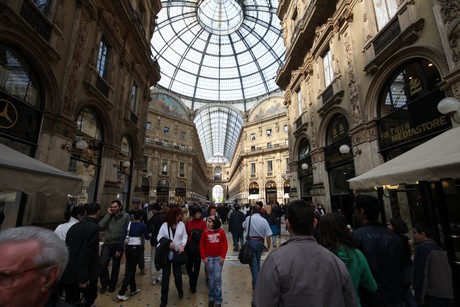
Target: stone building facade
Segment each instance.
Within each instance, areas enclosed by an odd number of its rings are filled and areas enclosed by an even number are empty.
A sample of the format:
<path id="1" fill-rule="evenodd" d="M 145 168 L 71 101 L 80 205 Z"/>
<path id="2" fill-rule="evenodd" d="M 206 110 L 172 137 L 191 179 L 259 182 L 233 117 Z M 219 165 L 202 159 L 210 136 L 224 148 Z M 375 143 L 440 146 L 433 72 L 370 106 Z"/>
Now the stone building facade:
<path id="1" fill-rule="evenodd" d="M 58 0 L 38 1 L 23 0 L 15 1 L 0 1 L 0 64 L 2 76 L 0 86 L 1 98 L 12 103 L 21 112 L 17 125 L 0 129 L 1 142 L 25 154 L 59 169 L 71 172 L 81 177 L 83 181 L 82 192 L 77 195 L 69 195 L 69 200 L 78 203 L 97 201 L 101 203 L 104 211 L 111 200 L 118 198 L 127 206 L 140 188 L 143 153 L 143 141 L 145 130 L 147 108 L 150 97 L 150 87 L 160 80 L 160 69 L 151 55 L 150 42 L 155 26 L 155 17 L 161 8 L 161 1 L 62 1 Z M 67 197 L 15 194 L 4 199 L 7 209 L 6 226 L 18 224 L 52 224 L 63 219 Z"/>

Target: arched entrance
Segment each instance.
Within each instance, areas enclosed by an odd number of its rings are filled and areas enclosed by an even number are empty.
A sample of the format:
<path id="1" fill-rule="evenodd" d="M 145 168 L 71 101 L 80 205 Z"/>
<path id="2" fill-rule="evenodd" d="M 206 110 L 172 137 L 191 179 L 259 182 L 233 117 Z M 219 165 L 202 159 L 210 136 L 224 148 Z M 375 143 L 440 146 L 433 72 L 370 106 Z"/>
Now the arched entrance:
<path id="1" fill-rule="evenodd" d="M 274 204 L 277 200 L 277 186 L 276 184 L 272 179 L 265 184 L 265 198 L 266 204 Z"/>
<path id="2" fill-rule="evenodd" d="M 186 200 L 186 183 L 182 181 L 179 181 L 177 184 L 175 191 L 175 203 L 178 204 L 184 204 Z"/>
<path id="3" fill-rule="evenodd" d="M 156 190 L 157 198 L 157 202 L 162 204 L 166 204 L 166 206 L 169 202 L 169 183 L 167 180 L 163 179 L 158 181 Z"/>
<path id="4" fill-rule="evenodd" d="M 259 185 L 258 183 L 254 181 L 249 184 L 249 194 L 248 199 L 249 203 L 254 204 L 260 197 L 259 193 L 260 193 L 259 189 Z"/>
<path id="5" fill-rule="evenodd" d="M 328 126 L 326 134 L 325 163 L 329 179 L 331 206 L 333 211 L 340 210 L 347 218 L 350 223 L 353 212 L 352 196 L 352 192 L 349 187 L 347 180 L 353 178 L 355 174 L 353 154 L 353 150 L 348 150 L 348 152 L 341 152 L 340 147 L 347 144 L 348 148 L 352 148 L 351 140 L 349 134 L 349 125 L 347 120 L 343 114 L 336 114 L 331 120 Z"/>
<path id="6" fill-rule="evenodd" d="M 300 184 L 300 197 L 307 201 L 311 201 L 312 197 L 310 192 L 312 188 L 313 184 L 312 159 L 311 161 L 311 149 L 309 141 L 305 137 L 301 142 L 298 153 L 298 169 L 297 171 Z"/>

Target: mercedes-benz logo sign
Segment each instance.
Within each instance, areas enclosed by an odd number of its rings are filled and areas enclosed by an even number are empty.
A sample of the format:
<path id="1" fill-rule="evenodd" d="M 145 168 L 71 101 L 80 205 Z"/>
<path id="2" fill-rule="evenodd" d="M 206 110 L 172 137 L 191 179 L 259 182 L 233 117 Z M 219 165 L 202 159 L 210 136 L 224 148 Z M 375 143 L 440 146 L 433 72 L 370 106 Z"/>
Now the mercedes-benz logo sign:
<path id="1" fill-rule="evenodd" d="M 0 128 L 7 129 L 12 128 L 16 123 L 18 119 L 18 113 L 16 107 L 9 101 L 4 99 L 0 99 Z"/>

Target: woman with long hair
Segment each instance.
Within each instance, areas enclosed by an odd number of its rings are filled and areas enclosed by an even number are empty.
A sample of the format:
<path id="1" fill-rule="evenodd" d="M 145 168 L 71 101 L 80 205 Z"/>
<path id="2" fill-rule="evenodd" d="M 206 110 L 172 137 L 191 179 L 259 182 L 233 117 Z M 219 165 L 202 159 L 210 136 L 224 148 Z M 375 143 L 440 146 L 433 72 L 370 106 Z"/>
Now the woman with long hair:
<path id="1" fill-rule="evenodd" d="M 358 292 L 358 288 L 361 286 L 371 292 L 375 291 L 377 289 L 377 285 L 373 277 L 366 259 L 362 252 L 353 247 L 353 241 L 351 233 L 341 219 L 336 214 L 326 213 L 321 218 L 319 222 L 320 243 L 340 258 L 345 264 L 348 270 L 354 286 L 356 298 L 359 306 L 361 306 Z"/>
<path id="2" fill-rule="evenodd" d="M 167 306 L 169 287 L 169 281 L 172 267 L 175 283 L 178 293 L 179 299 L 183 298 L 182 278 L 181 269 L 181 263 L 174 263 L 174 257 L 184 252 L 188 236 L 187 236 L 185 224 L 181 221 L 183 214 L 181 208 L 174 207 L 167 212 L 165 221 L 160 228 L 157 238 L 159 242 L 163 237 L 171 240 L 169 247 L 168 261 L 162 268 L 161 300 L 161 307 Z"/>

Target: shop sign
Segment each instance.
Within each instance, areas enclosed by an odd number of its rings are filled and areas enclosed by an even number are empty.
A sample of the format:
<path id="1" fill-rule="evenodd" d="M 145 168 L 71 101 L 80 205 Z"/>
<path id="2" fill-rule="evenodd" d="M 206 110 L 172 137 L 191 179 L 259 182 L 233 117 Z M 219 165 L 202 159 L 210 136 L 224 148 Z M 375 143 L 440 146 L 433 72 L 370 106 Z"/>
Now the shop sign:
<path id="1" fill-rule="evenodd" d="M 42 116 L 42 113 L 38 110 L 27 104 L 0 90 L 0 135 L 2 134 L 32 143 L 36 143 L 39 135 Z"/>
<path id="2" fill-rule="evenodd" d="M 383 150 L 416 140 L 446 130 L 452 126 L 448 117 L 440 113 L 437 109 L 437 104 L 444 96 L 438 91 L 435 92 L 420 99 L 415 102 L 410 104 L 405 108 L 400 109 L 385 117 L 378 121 L 378 127 L 380 149 Z"/>

